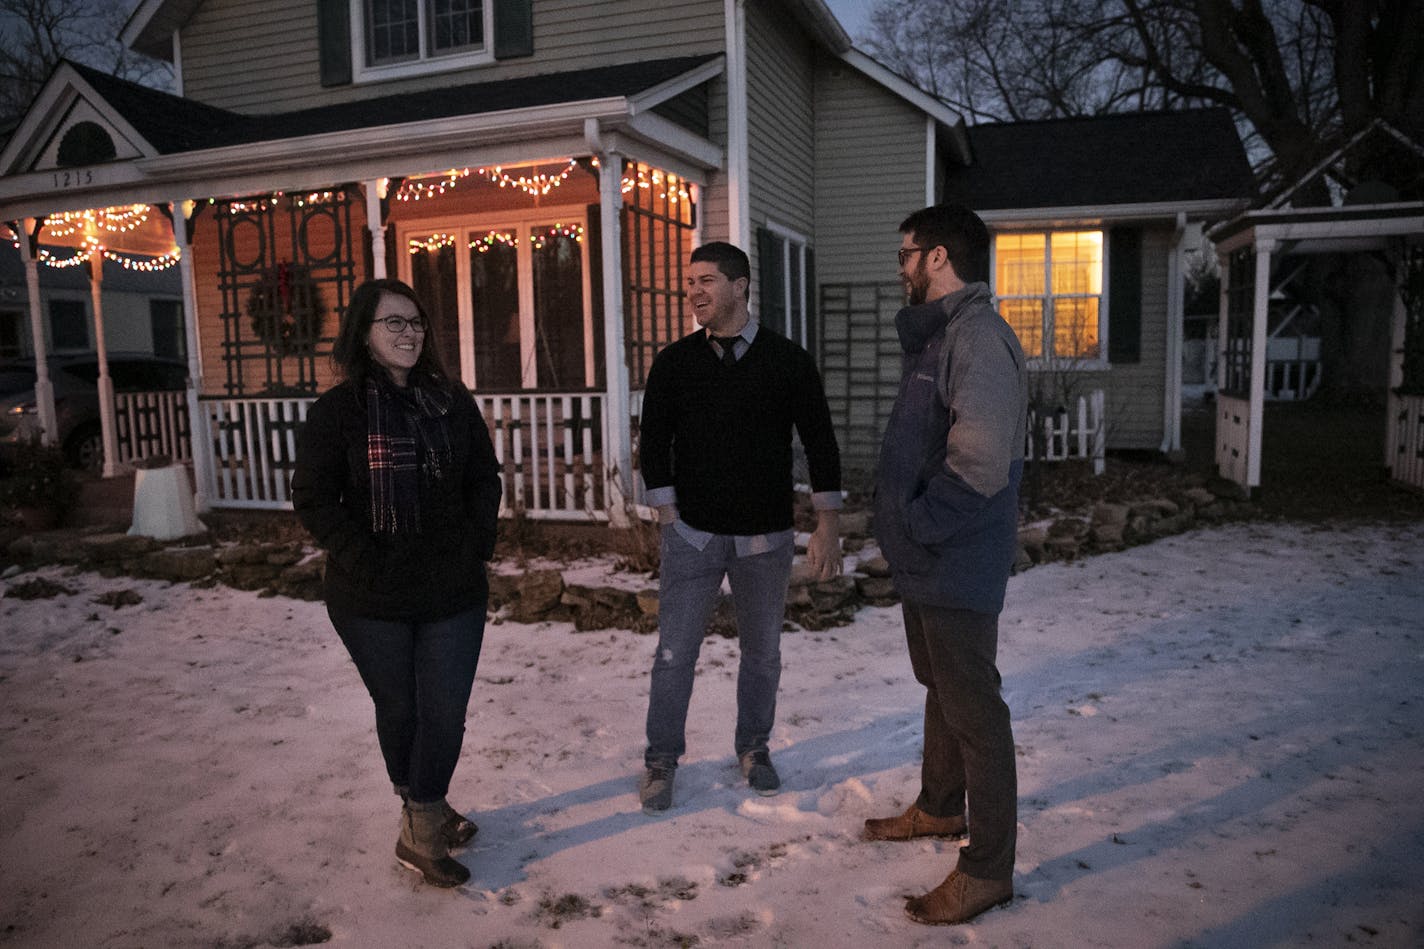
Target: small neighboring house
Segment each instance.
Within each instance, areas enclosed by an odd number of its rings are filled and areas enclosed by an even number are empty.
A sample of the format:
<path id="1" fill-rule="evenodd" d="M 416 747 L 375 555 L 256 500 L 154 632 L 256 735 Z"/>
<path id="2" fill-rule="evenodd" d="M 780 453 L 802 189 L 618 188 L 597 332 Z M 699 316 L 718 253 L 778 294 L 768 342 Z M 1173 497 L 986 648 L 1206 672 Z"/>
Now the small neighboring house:
<path id="1" fill-rule="evenodd" d="M 967 128 L 955 112 L 857 51 L 822 0 L 486 0 L 455 11 L 433 0 L 398 6 L 366 0 L 141 0 L 121 36 L 130 47 L 173 61 L 179 94 L 160 93 L 66 62 L 54 73 L 0 155 L 0 220 L 14 222 L 29 268 L 38 268 L 51 236 L 42 222 L 62 212 L 147 204 L 168 216 L 183 288 L 198 492 L 205 504 L 285 507 L 295 433 L 312 398 L 332 381 L 327 354 L 353 285 L 370 276 L 395 275 L 414 284 L 435 312 L 448 370 L 473 390 L 492 428 L 504 470 L 506 509 L 538 518 L 620 519 L 636 496 L 637 404 L 652 356 L 695 326 L 682 307 L 683 266 L 696 243 L 723 238 L 747 248 L 753 260 L 753 308 L 763 322 L 805 344 L 820 359 L 848 463 L 869 470 L 899 368 L 892 321 L 901 299 L 894 258 L 898 222 L 911 210 L 948 198 L 979 209 L 995 230 L 995 290 L 1043 372 L 1088 371 L 1122 421 L 1107 428 L 1110 446 L 1175 448 L 1173 347 L 1180 345 L 1180 257 L 1202 223 L 1239 207 L 1249 179 L 1239 140 L 1222 112 Z"/>
<path id="2" fill-rule="evenodd" d="M 103 298 L 105 341 L 108 350 L 147 353 L 166 358 L 183 359 L 186 355 L 181 289 L 177 271 L 142 273 L 126 269 L 118 261 L 105 261 L 100 285 Z M 96 350 L 93 283 L 85 267 L 45 267 L 38 269 L 41 321 L 45 351 L 56 354 L 87 353 Z M 19 249 L 10 242 L 0 242 L 0 359 L 31 356 L 34 352 L 26 273 Z"/>

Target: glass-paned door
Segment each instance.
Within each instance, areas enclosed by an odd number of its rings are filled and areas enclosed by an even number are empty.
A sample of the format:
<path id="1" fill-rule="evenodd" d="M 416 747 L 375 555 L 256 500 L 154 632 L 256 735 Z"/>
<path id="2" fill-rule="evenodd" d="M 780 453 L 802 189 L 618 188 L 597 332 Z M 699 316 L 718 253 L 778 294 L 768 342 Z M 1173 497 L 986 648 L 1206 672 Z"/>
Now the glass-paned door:
<path id="1" fill-rule="evenodd" d="M 426 308 L 433 325 L 427 346 L 433 338 L 443 368 L 451 379 L 461 378 L 459 297 L 456 258 L 457 236 L 444 232 L 438 232 L 410 242 L 411 256 L 411 284 Z"/>
<path id="2" fill-rule="evenodd" d="M 536 225 L 529 234 L 533 267 L 534 317 L 537 369 L 536 384 L 542 388 L 565 389 L 583 387 L 587 380 L 584 304 L 583 226 L 556 224 Z"/>
<path id="3" fill-rule="evenodd" d="M 409 252 L 409 278 L 435 320 L 445 366 L 474 389 L 490 391 L 517 389 L 578 390 L 594 385 L 596 348 L 592 314 L 585 208 L 533 209 L 527 215 L 482 216 L 462 221 L 443 220 L 412 225 L 401 232 Z"/>
<path id="4" fill-rule="evenodd" d="M 470 293 L 473 313 L 472 336 L 475 377 L 480 388 L 516 389 L 522 385 L 521 326 L 518 239 L 507 231 L 491 230 L 484 234 L 477 234 L 469 241 Z"/>

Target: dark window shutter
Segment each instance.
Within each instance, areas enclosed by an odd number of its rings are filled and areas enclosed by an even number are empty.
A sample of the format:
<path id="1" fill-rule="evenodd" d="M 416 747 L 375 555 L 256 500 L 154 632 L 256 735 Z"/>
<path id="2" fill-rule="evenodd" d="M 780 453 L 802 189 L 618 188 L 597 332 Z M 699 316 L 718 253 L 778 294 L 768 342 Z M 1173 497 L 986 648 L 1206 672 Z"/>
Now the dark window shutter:
<path id="1" fill-rule="evenodd" d="M 318 0 L 319 66 L 321 85 L 325 87 L 350 84 L 352 80 L 351 38 L 348 0 Z"/>
<path id="2" fill-rule="evenodd" d="M 757 232 L 760 289 L 759 294 L 760 305 L 758 313 L 759 322 L 784 335 L 788 333 L 785 300 L 786 275 L 783 268 L 782 241 L 766 228 L 759 228 Z"/>
<path id="3" fill-rule="evenodd" d="M 496 59 L 504 59 L 531 56 L 533 52 L 533 27 L 532 0 L 494 0 L 494 54 Z"/>
<path id="4" fill-rule="evenodd" d="M 1138 363 L 1141 357 L 1142 311 L 1142 231 L 1137 228 L 1113 228 L 1109 235 L 1109 276 L 1108 299 L 1109 327 L 1109 362 L 1114 363 Z"/>

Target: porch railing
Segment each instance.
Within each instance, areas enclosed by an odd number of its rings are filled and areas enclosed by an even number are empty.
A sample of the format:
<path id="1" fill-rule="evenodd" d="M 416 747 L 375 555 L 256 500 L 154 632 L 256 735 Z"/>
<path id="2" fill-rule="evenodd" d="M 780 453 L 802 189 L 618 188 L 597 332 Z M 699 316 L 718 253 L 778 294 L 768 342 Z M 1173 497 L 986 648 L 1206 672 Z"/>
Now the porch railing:
<path id="1" fill-rule="evenodd" d="M 122 466 L 132 465 L 136 461 L 158 455 L 166 455 L 177 462 L 191 461 L 191 443 L 186 392 L 169 391 L 115 393 L 115 407 L 117 462 Z"/>
<path id="2" fill-rule="evenodd" d="M 199 398 L 208 437 L 203 443 L 212 451 L 211 479 L 208 494 L 212 506 L 229 508 L 290 509 L 290 477 L 295 465 L 297 432 L 314 400 L 309 398 Z"/>
<path id="3" fill-rule="evenodd" d="M 606 396 L 599 392 L 565 393 L 520 393 L 475 395 L 475 400 L 490 429 L 503 483 L 502 516 L 518 512 L 529 518 L 607 521 L 607 476 L 602 453 Z"/>
<path id="4" fill-rule="evenodd" d="M 529 518 L 602 521 L 607 520 L 607 480 L 602 451 L 606 397 L 600 392 L 556 393 L 476 394 L 474 397 L 490 429 L 503 483 L 502 516 L 519 512 Z M 313 400 L 309 398 L 205 398 L 200 400 L 213 463 L 208 495 L 212 506 L 226 508 L 291 509 L 290 478 L 295 465 L 297 433 Z"/>
<path id="5" fill-rule="evenodd" d="M 1025 459 L 1035 461 L 1038 448 L 1042 445 L 1042 461 L 1062 461 L 1075 458 L 1092 461 L 1094 474 L 1101 474 L 1105 467 L 1105 399 L 1103 390 L 1095 390 L 1078 398 L 1073 412 L 1064 407 L 1046 415 L 1030 409 Z"/>

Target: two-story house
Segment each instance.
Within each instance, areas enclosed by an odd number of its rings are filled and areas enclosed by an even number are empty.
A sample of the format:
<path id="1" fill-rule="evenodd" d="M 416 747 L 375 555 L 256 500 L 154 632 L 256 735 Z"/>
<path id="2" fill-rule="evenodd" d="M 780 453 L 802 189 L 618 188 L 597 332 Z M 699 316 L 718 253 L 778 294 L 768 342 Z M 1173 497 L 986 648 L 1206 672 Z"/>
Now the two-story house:
<path id="1" fill-rule="evenodd" d="M 822 0 L 478 0 L 467 2 L 344 0 L 141 0 L 122 34 L 128 46 L 172 61 L 178 89 L 171 95 L 63 63 L 0 153 L 0 220 L 9 221 L 30 269 L 98 250 L 64 244 L 45 223 L 79 210 L 150 206 L 149 226 L 169 227 L 182 284 L 192 386 L 187 401 L 199 498 L 217 506 L 285 506 L 295 432 L 312 397 L 331 382 L 328 349 L 352 287 L 367 276 L 395 275 L 415 285 L 435 314 L 447 368 L 477 394 L 504 464 L 506 507 L 536 517 L 619 519 L 634 498 L 639 390 L 654 353 L 695 326 L 681 304 L 683 266 L 697 242 L 723 238 L 747 248 L 753 258 L 753 308 L 761 320 L 805 344 L 821 361 L 848 462 L 868 471 L 897 373 L 892 317 L 900 302 L 894 256 L 899 220 L 923 204 L 954 198 L 980 210 L 995 229 L 995 290 L 1041 371 L 1088 370 L 1130 420 L 1108 434 L 1122 447 L 1172 448 L 1179 369 L 1181 256 L 1198 223 L 1237 208 L 1250 179 L 1235 130 L 1223 112 L 968 128 L 955 112 L 858 52 Z"/>

